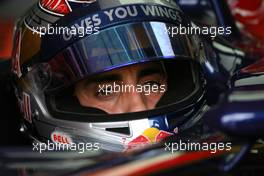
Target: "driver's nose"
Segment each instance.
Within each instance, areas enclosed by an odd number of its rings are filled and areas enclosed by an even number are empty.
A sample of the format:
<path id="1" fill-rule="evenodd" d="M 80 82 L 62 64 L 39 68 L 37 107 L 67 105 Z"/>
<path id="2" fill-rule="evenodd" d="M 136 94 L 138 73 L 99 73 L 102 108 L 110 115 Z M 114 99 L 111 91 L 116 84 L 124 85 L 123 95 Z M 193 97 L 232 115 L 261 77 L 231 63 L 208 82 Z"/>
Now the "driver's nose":
<path id="1" fill-rule="evenodd" d="M 125 96 L 125 102 L 126 102 L 124 106 L 123 106 L 124 108 L 124 112 L 135 112 L 144 111 L 150 109 L 147 105 L 147 103 L 145 99 L 145 95 L 142 93 L 138 92 L 134 91 L 136 92 L 131 92 L 127 93 L 123 96 Z"/>

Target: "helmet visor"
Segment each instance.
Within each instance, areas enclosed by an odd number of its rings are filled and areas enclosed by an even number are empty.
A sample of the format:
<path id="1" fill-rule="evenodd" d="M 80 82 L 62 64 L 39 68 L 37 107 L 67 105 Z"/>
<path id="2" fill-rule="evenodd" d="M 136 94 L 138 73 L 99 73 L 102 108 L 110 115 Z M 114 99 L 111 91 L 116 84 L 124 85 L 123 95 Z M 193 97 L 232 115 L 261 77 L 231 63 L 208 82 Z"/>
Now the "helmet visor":
<path id="1" fill-rule="evenodd" d="M 109 113 L 104 109 L 99 107 L 88 98 L 88 105 L 85 106 L 76 95 L 76 85 L 84 80 L 93 80 L 99 75 L 112 71 L 136 65 L 146 65 L 150 64 L 158 72 L 158 76 L 151 78 L 150 82 L 140 87 L 130 86 L 125 89 L 120 88 L 127 86 L 119 84 L 119 90 L 139 91 L 144 91 L 143 94 L 149 96 L 152 90 L 150 86 L 154 81 L 155 89 L 158 93 L 162 92 L 148 110 L 153 110 L 153 114 L 148 111 L 133 116 L 136 118 L 140 118 L 152 115 L 156 115 L 171 111 L 173 112 L 177 109 L 185 108 L 198 101 L 201 96 L 200 85 L 200 71 L 196 62 L 194 62 L 195 58 L 196 47 L 195 42 L 191 36 L 183 35 L 177 35 L 172 37 L 168 31 L 173 25 L 161 22 L 142 22 L 122 25 L 103 30 L 98 34 L 88 36 L 74 43 L 58 54 L 46 64 L 34 69 L 36 71 L 44 73 L 41 77 L 48 78 L 44 81 L 39 79 L 39 74 L 32 70 L 31 79 L 36 79 L 30 82 L 35 82 L 36 89 L 40 94 L 44 92 L 45 96 L 45 100 L 50 110 L 54 113 L 53 117 L 65 119 L 85 120 L 84 116 L 94 117 L 86 120 L 104 121 L 108 119 L 104 115 Z M 131 118 L 131 112 L 141 112 L 141 108 L 127 112 L 128 119 Z M 120 116 L 123 121 L 125 116 Z M 105 92 L 107 89 L 103 84 Z M 112 113 L 118 115 L 119 113 Z"/>
<path id="2" fill-rule="evenodd" d="M 186 58 L 194 58 L 195 48 L 191 37 L 184 35 L 171 36 L 168 30 L 172 25 L 161 22 L 145 22 L 139 23 L 127 24 L 103 30 L 98 34 L 88 36 L 76 42 L 55 56 L 49 63 L 50 70 L 53 76 L 54 76 L 52 84 L 50 84 L 49 89 L 55 89 L 62 86 L 67 86 L 72 83 L 87 77 L 91 75 L 100 73 L 120 67 L 132 64 L 163 59 Z"/>

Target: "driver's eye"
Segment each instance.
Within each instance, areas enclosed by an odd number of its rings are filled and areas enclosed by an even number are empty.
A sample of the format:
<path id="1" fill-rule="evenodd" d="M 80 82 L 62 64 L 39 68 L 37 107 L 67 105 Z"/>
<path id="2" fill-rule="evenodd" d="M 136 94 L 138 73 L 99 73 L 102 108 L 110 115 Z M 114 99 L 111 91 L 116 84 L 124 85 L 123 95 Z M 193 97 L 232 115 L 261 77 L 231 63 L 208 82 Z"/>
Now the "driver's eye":
<path id="1" fill-rule="evenodd" d="M 148 85 L 152 86 L 155 85 L 160 86 L 162 84 L 160 82 L 156 81 L 148 81 L 144 83 L 144 85 Z"/>
<path id="2" fill-rule="evenodd" d="M 101 87 L 97 92 L 97 96 L 109 96 L 115 92 L 113 91 L 111 85 L 104 85 L 102 89 Z"/>
<path id="3" fill-rule="evenodd" d="M 95 96 L 99 98 L 106 99 L 112 98 L 116 96 L 118 92 L 115 92 L 113 86 L 114 85 L 109 84 L 105 84 L 103 85 L 97 86 L 97 89 L 95 93 Z"/>
<path id="4" fill-rule="evenodd" d="M 146 94 L 147 95 L 154 94 L 152 95 L 157 94 L 159 94 L 160 93 L 162 89 L 161 87 L 163 87 L 162 85 L 162 81 L 156 80 L 151 80 L 144 82 L 143 87 L 144 85 L 144 91 Z"/>

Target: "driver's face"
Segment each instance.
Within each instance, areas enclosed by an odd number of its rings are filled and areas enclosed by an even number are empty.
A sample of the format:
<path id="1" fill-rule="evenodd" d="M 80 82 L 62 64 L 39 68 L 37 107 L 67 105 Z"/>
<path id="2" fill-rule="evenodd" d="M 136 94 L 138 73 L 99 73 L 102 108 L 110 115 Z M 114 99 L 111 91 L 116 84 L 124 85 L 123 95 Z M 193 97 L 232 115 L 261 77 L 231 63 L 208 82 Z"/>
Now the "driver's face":
<path id="1" fill-rule="evenodd" d="M 77 83 L 75 87 L 75 93 L 81 105 L 87 107 L 92 107 L 101 109 L 108 113 L 112 114 L 121 113 L 141 111 L 153 109 L 161 97 L 167 89 L 167 79 L 163 69 L 160 63 L 148 63 L 146 64 L 141 64 L 133 65 L 119 69 L 115 70 L 102 74 L 90 79 L 83 80 Z M 123 86 L 123 89 L 124 90 L 120 89 L 120 91 L 112 91 L 116 85 Z M 134 86 L 134 89 L 131 87 Z M 148 88 L 153 87 L 150 89 Z"/>

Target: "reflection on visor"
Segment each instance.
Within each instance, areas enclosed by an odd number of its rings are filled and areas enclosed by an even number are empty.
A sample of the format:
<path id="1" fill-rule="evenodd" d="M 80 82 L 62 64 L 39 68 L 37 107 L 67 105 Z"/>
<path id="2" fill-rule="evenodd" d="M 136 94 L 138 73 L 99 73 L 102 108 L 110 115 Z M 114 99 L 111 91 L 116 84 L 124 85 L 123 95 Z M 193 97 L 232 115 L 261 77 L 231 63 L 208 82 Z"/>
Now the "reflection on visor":
<path id="1" fill-rule="evenodd" d="M 68 85 L 69 84 L 93 74 L 102 72 L 126 65 L 148 61 L 152 61 L 162 59 L 187 58 L 194 58 L 194 51 L 191 39 L 184 35 L 174 36 L 172 39 L 166 30 L 169 25 L 161 22 L 145 22 L 141 23 L 127 24 L 100 31 L 99 35 L 92 35 L 82 39 L 68 47 L 49 62 L 50 70 L 54 78 L 53 79 L 57 84 L 51 84 L 50 88 L 54 89 L 58 86 Z"/>

